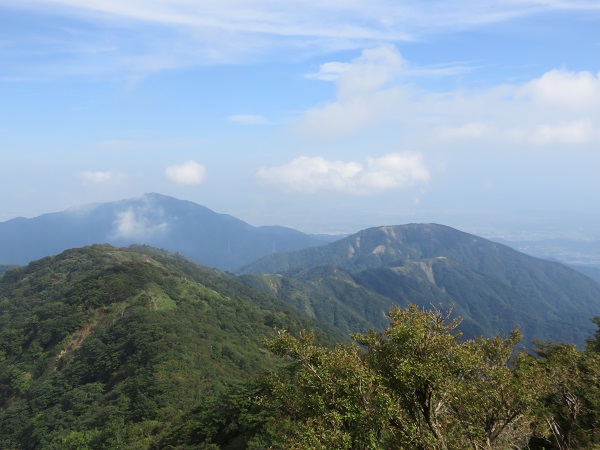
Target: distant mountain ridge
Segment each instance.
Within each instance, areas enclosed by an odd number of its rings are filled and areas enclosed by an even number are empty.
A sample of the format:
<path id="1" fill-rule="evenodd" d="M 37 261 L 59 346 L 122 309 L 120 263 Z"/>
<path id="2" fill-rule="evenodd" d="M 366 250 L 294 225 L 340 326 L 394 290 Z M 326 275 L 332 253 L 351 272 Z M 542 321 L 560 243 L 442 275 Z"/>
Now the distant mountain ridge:
<path id="1" fill-rule="evenodd" d="M 463 331 L 470 336 L 505 332 L 517 325 L 521 326 L 527 340 L 534 339 L 574 342 L 581 346 L 593 330 L 590 318 L 600 314 L 600 286 L 588 277 L 562 264 L 538 259 L 524 254 L 505 246 L 446 226 L 434 224 L 410 224 L 371 228 L 327 245 L 292 252 L 267 255 L 239 271 L 244 274 L 283 274 L 304 283 L 307 271 L 319 267 L 338 267 L 338 274 L 334 277 L 325 274 L 331 269 L 322 270 L 323 276 L 310 280 L 310 290 L 324 291 L 322 284 L 337 282 L 340 290 L 342 285 L 341 270 L 349 275 L 354 283 L 369 292 L 388 299 L 390 304 L 406 305 L 409 301 L 424 306 L 455 303 L 457 314 L 464 318 Z M 361 308 L 367 308 L 371 317 L 377 317 L 385 302 L 379 301 L 378 311 L 370 310 L 373 301 L 364 296 Z"/>
<path id="2" fill-rule="evenodd" d="M 322 244 L 323 240 L 286 227 L 276 226 L 254 227 L 232 216 L 218 213 L 195 203 L 153 193 L 136 198 L 114 202 L 87 205 L 62 212 L 47 214 L 30 219 L 18 218 L 0 223 L 0 264 L 10 265 L 17 264 L 21 265 L 46 256 L 57 254 L 67 249 L 88 245 L 107 243 L 118 246 L 127 246 L 133 244 L 145 244 L 180 253 L 198 263 L 224 270 L 234 270 L 264 255 L 278 251 L 289 251 Z"/>
<path id="3" fill-rule="evenodd" d="M 455 304 L 457 314 L 463 317 L 463 330 L 469 336 L 504 332 L 516 325 L 522 325 L 526 339 L 544 339 L 582 344 L 594 328 L 589 318 L 600 314 L 600 286 L 589 278 L 561 264 L 537 259 L 500 244 L 438 224 L 411 224 L 370 228 L 325 245 L 323 240 L 285 227 L 254 227 L 231 216 L 216 213 L 203 206 L 157 194 L 147 194 L 139 198 L 82 207 L 29 219 L 14 219 L 0 224 L 0 265 L 23 264 L 34 259 L 94 243 L 108 243 L 118 246 L 144 244 L 178 253 L 201 264 L 244 274 L 241 279 L 249 286 L 284 300 L 311 316 L 330 322 L 344 331 L 361 331 L 366 328 L 383 328 L 391 305 L 413 302 L 425 307 Z"/>

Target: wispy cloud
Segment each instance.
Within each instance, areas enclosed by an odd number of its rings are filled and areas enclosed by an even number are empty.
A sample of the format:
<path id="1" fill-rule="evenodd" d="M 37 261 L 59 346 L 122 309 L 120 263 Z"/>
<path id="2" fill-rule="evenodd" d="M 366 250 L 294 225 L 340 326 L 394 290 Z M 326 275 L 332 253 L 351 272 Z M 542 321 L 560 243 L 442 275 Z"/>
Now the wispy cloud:
<path id="1" fill-rule="evenodd" d="M 337 0 L 323 0 L 319 2 L 308 0 L 231 0 L 220 2 L 205 0 L 157 0 L 150 2 L 139 0 L 108 1 L 104 0 L 20 0 L 21 7 L 64 8 L 69 14 L 95 14 L 103 18 L 118 17 L 139 21 L 200 27 L 219 28 L 224 30 L 282 35 L 371 37 L 380 39 L 386 36 L 395 39 L 406 35 L 406 29 L 421 30 L 496 22 L 528 14 L 540 13 L 555 10 L 600 10 L 600 5 L 594 0 L 528 0 L 465 2 L 461 0 L 432 0 L 425 3 L 419 0 L 399 0 L 395 2 L 384 0 L 356 0 L 349 2 L 341 2 Z"/>
<path id="2" fill-rule="evenodd" d="M 96 143 L 95 147 L 101 150 L 104 150 L 117 152 L 154 151 L 162 151 L 175 148 L 180 149 L 193 149 L 201 145 L 205 144 L 205 141 L 198 139 L 184 139 L 177 138 L 173 139 L 142 140 L 130 139 L 118 139 L 101 141 Z"/>
<path id="3" fill-rule="evenodd" d="M 260 115 L 244 114 L 237 115 L 233 115 L 229 116 L 229 120 L 236 123 L 243 125 L 259 125 L 270 124 L 269 120 L 265 117 Z"/>
<path id="4" fill-rule="evenodd" d="M 130 207 L 126 210 L 117 212 L 113 224 L 112 238 L 143 239 L 160 233 L 164 233 L 168 228 L 168 223 L 162 219 L 163 211 L 153 211 L 150 206 L 145 206 L 137 208 Z"/>
<path id="5" fill-rule="evenodd" d="M 589 144 L 600 137 L 600 133 L 593 126 L 589 120 L 581 120 L 568 123 L 548 124 L 542 124 L 529 129 L 516 128 L 508 131 L 508 136 L 518 141 L 538 145 L 560 144 L 565 145 L 580 145 Z"/>
<path id="6" fill-rule="evenodd" d="M 403 189 L 417 183 L 427 182 L 430 177 L 429 171 L 424 164 L 420 155 L 415 153 L 394 153 L 375 158 L 367 158 L 366 165 L 353 161 L 334 161 L 321 157 L 299 157 L 284 165 L 275 167 L 261 168 L 258 173 L 258 177 L 264 182 L 273 185 L 279 185 L 292 191 L 308 193 L 316 193 L 322 191 L 329 191 L 363 195 L 390 190 Z"/>
<path id="7" fill-rule="evenodd" d="M 393 43 L 418 39 L 430 33 L 480 26 L 484 24 L 506 21 L 527 15 L 552 12 L 600 10 L 598 2 L 594 0 L 571 1 L 529 0 L 468 2 L 461 0 L 401 0 L 394 2 L 386 0 L 357 0 L 346 2 L 335 0 L 231 0 L 218 2 L 206 0 L 156 0 L 152 1 L 132 0 L 109 1 L 103 0 L 21 0 L 17 2 L 0 2 L 0 7 L 49 15 L 58 21 L 63 20 L 69 25 L 38 31 L 34 37 L 38 43 L 34 46 L 15 41 L 11 55 L 22 55 L 35 49 L 42 55 L 55 54 L 54 65 L 47 65 L 43 56 L 28 55 L 28 64 L 6 67 L 0 74 L 3 78 L 22 79 L 42 68 L 44 75 L 117 76 L 132 82 L 154 72 L 185 66 L 243 62 L 275 53 L 283 57 L 290 49 L 321 53 L 337 49 L 358 49 L 386 42 Z M 21 38 L 32 39 L 31 31 L 24 30 Z"/>
<path id="8" fill-rule="evenodd" d="M 438 131 L 438 135 L 441 140 L 473 139 L 488 137 L 491 133 L 495 131 L 495 127 L 476 122 L 471 122 L 457 126 L 442 126 Z"/>
<path id="9" fill-rule="evenodd" d="M 86 183 L 99 185 L 106 184 L 113 184 L 121 181 L 125 178 L 125 174 L 119 172 L 107 171 L 85 171 L 79 174 L 80 178 Z"/>

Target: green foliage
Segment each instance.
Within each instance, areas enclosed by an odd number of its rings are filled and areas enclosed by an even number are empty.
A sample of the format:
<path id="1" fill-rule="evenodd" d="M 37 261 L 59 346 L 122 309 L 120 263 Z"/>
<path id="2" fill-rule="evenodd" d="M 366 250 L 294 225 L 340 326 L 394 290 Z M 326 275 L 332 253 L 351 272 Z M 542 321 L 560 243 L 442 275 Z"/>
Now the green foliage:
<path id="1" fill-rule="evenodd" d="M 274 369 L 279 360 L 263 349 L 262 340 L 273 335 L 275 327 L 296 330 L 320 325 L 301 317 L 289 306 L 274 298 L 259 294 L 241 285 L 233 276 L 197 265 L 175 255 L 149 248 L 117 249 L 110 246 L 93 246 L 87 248 L 70 250 L 56 257 L 44 259 L 7 272 L 0 282 L 0 448 L 152 448 L 182 420 L 194 411 L 206 410 L 224 396 L 229 388 L 265 370 Z M 324 343 L 339 336 L 332 328 L 324 325 L 318 332 Z M 250 419 L 240 419 L 239 429 L 248 428 Z M 206 434 L 206 441 L 214 440 L 214 435 Z"/>
<path id="2" fill-rule="evenodd" d="M 389 310 L 391 304 L 405 307 L 411 302 L 427 308 L 431 304 L 454 304 L 456 313 L 463 318 L 461 329 L 468 338 L 506 333 L 519 325 L 527 343 L 534 339 L 577 344 L 583 348 L 586 339 L 593 330 L 588 318 L 600 314 L 600 286 L 591 279 L 561 264 L 533 258 L 497 243 L 441 225 L 431 224 L 408 224 L 400 226 L 370 228 L 330 244 L 294 252 L 269 255 L 242 269 L 242 273 L 277 273 L 302 282 L 309 281 L 307 289 L 300 289 L 300 295 L 281 290 L 275 294 L 297 306 L 303 302 L 317 317 L 342 326 L 362 320 L 369 326 L 381 330 L 388 324 L 378 322 Z M 341 281 L 343 271 L 355 285 L 355 289 L 362 289 L 357 303 L 352 300 L 350 283 Z M 306 281 L 305 274 L 320 271 L 320 275 Z M 345 288 L 337 296 L 332 284 Z M 310 292 L 309 299 L 299 299 L 303 292 Z M 368 302 L 368 295 L 377 300 Z M 287 281 L 280 279 L 282 287 Z M 344 308 L 340 304 L 353 307 Z"/>
<path id="3" fill-rule="evenodd" d="M 388 319 L 384 313 L 393 305 L 391 300 L 357 284 L 350 274 L 342 270 L 332 267 L 320 267 L 314 269 L 296 272 L 285 276 L 279 275 L 244 275 L 239 278 L 246 285 L 264 293 L 276 296 L 290 304 L 303 313 L 329 323 L 348 334 L 365 330 L 370 328 L 383 329 L 388 325 Z"/>
<path id="4" fill-rule="evenodd" d="M 537 358 L 530 356 L 522 363 L 528 366 L 529 375 L 536 381 L 536 388 L 541 396 L 541 402 L 537 405 L 536 414 L 539 438 L 535 439 L 532 445 L 532 449 L 542 448 L 564 450 L 582 448 L 588 449 L 600 448 L 600 353 L 593 350 L 581 351 L 572 346 L 545 342 L 537 344 Z"/>
<path id="5" fill-rule="evenodd" d="M 296 362 L 291 376 L 275 376 L 271 386 L 271 397 L 266 397 L 290 418 L 294 426 L 281 448 L 390 449 L 394 448 L 413 449 L 515 448 L 526 444 L 530 434 L 529 410 L 535 399 L 525 378 L 520 377 L 519 372 L 511 368 L 515 347 L 521 336 L 517 331 L 507 338 L 484 338 L 463 342 L 455 329 L 459 322 L 440 310 L 424 311 L 411 304 L 407 309 L 394 309 L 390 314 L 391 323 L 385 332 L 371 332 L 354 336 L 358 345 L 340 345 L 332 350 L 316 346 L 311 336 L 306 334 L 297 339 L 283 332 L 268 347 L 277 354 L 286 355 Z"/>
<path id="6" fill-rule="evenodd" d="M 521 337 L 518 329 L 505 336 L 464 339 L 458 330 L 459 320 L 440 310 L 425 310 L 416 305 L 394 309 L 376 330 L 353 335 L 354 343 L 346 343 L 339 330 L 299 315 L 294 308 L 269 294 L 277 294 L 311 316 L 323 317 L 347 330 L 365 323 L 375 323 L 386 298 L 358 287 L 357 276 L 332 267 L 298 271 L 293 279 L 280 276 L 244 277 L 241 281 L 232 275 L 195 265 L 175 255 L 146 247 L 119 250 L 107 245 L 72 250 L 7 272 L 0 280 L 0 448 L 5 449 L 156 449 L 370 449 L 557 449 L 594 448 L 600 444 L 600 370 L 599 331 L 589 340 L 586 351 L 565 344 L 537 343 L 536 354 L 514 354 Z M 369 281 L 402 275 L 418 285 L 431 276 L 446 283 L 448 293 L 456 288 L 451 281 L 452 265 L 440 260 L 423 267 L 422 262 L 397 265 L 375 275 Z M 319 298 L 329 298 L 331 303 L 319 304 Z"/>
<path id="7" fill-rule="evenodd" d="M 17 267 L 18 266 L 12 265 L 4 265 L 0 264 L 0 276 L 2 276 L 7 271 Z"/>
<path id="8" fill-rule="evenodd" d="M 592 322 L 597 326 L 593 336 L 589 339 L 586 344 L 586 348 L 590 351 L 596 353 L 600 353 L 600 316 L 596 316 L 592 318 Z"/>

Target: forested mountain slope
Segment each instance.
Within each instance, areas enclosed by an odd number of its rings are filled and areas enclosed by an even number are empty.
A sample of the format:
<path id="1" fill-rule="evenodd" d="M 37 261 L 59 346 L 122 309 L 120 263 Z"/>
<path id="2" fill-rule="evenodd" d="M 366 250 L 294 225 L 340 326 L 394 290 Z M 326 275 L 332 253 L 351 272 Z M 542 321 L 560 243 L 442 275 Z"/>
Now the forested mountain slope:
<path id="1" fill-rule="evenodd" d="M 264 293 L 275 296 L 285 301 L 307 315 L 330 323 L 346 333 L 361 332 L 367 329 L 384 329 L 388 324 L 387 314 L 394 303 L 391 299 L 359 285 L 348 272 L 333 266 L 322 266 L 310 269 L 296 271 L 292 274 L 286 274 L 240 275 L 240 281 L 250 287 Z"/>
<path id="2" fill-rule="evenodd" d="M 181 257 L 146 247 L 125 249 L 97 245 L 80 249 L 73 249 L 9 271 L 0 278 L 0 448 L 55 449 L 78 448 L 150 448 L 170 426 L 232 385 L 275 366 L 278 359 L 262 348 L 264 339 L 273 335 L 275 328 L 294 330 L 316 328 L 323 341 L 343 340 L 344 336 L 331 327 L 303 318 L 289 306 L 274 298 L 258 294 L 240 284 L 233 276 L 197 265 Z"/>
<path id="3" fill-rule="evenodd" d="M 0 275 L 4 274 L 4 273 L 10 269 L 11 269 L 17 266 L 1 265 L 0 266 Z"/>
<path id="4" fill-rule="evenodd" d="M 321 266 L 278 274 L 236 276 L 198 265 L 178 255 L 144 246 L 122 249 L 103 244 L 69 251 L 10 270 L 0 277 L 0 449 L 146 449 L 165 448 L 242 449 L 285 448 L 290 439 L 330 439 L 340 435 L 335 419 L 315 435 L 309 423 L 343 414 L 342 432 L 354 436 L 374 418 L 393 412 L 378 402 L 389 397 L 381 377 L 371 378 L 378 365 L 367 367 L 369 355 L 358 347 L 336 346 L 334 350 L 314 347 L 309 333 L 299 334 L 302 329 L 315 330 L 317 341 L 331 349 L 334 342 L 347 341 L 347 331 L 389 327 L 389 307 L 410 297 L 420 304 L 392 314 L 392 327 L 405 327 L 398 340 L 408 334 L 415 344 L 437 345 L 438 340 L 424 340 L 418 323 L 393 321 L 395 316 L 436 317 L 424 311 L 437 301 L 445 306 L 461 297 L 455 308 L 468 334 L 494 334 L 514 320 L 525 332 L 551 339 L 552 329 L 577 335 L 565 320 L 544 324 L 549 316 L 529 305 L 507 300 L 519 295 L 500 280 L 494 280 L 447 257 L 405 260 L 351 272 L 335 266 Z M 508 358 L 516 341 L 496 355 L 494 348 L 503 346 L 501 338 L 467 341 L 456 337 L 465 371 L 471 375 L 472 361 L 480 357 L 481 370 L 502 370 L 502 383 L 521 392 L 516 398 L 523 413 L 554 421 L 562 434 L 570 422 L 562 419 L 562 403 L 555 404 L 553 395 L 567 389 L 580 400 L 597 404 L 597 358 L 575 350 L 572 346 L 541 345 L 541 360 L 529 361 L 524 373 L 535 392 L 521 386 L 523 380 L 512 374 Z M 458 375 L 469 399 L 500 398 L 493 377 L 484 397 L 478 397 L 483 378 L 464 379 Z M 534 430 L 539 443 L 529 448 L 552 448 L 550 429 L 522 430 L 529 437 Z M 444 350 L 434 359 L 426 359 L 428 373 L 438 374 L 448 353 Z M 597 427 L 596 414 L 591 410 L 580 416 L 586 426 Z M 402 343 L 388 349 L 394 358 L 409 347 Z M 560 360 L 548 367 L 558 373 L 547 372 L 544 365 L 555 353 Z M 277 353 L 299 361 L 284 367 Z M 597 351 L 600 335 L 598 331 L 588 345 Z M 390 344 L 388 338 L 368 332 L 358 342 L 377 335 Z M 449 398 L 451 392 L 440 386 L 438 394 Z M 404 368 L 418 378 L 412 362 Z M 343 331 L 312 318 L 328 320 Z M 578 433 L 579 442 L 595 440 Z M 356 374 L 364 378 L 365 384 L 356 385 Z M 307 404 L 299 416 L 293 408 Z M 489 367 L 490 357 L 502 363 Z M 332 409 L 317 409 L 331 401 Z M 354 405 L 352 393 L 362 395 Z M 367 402 L 362 387 L 370 391 Z M 525 420 L 525 429 L 536 424 Z M 470 438 L 459 433 L 453 439 Z M 450 339 L 442 332 L 440 342 Z M 395 443 L 394 433 L 385 436 Z M 384 422 L 393 429 L 397 422 Z M 424 325 L 437 327 L 427 319 Z"/>
<path id="5" fill-rule="evenodd" d="M 327 245 L 264 257 L 242 269 L 242 273 L 279 273 L 305 283 L 307 271 L 322 266 L 337 267 L 336 277 L 325 274 L 310 282 L 310 289 L 323 290 L 314 286 L 340 282 L 340 272 L 345 272 L 356 285 L 393 303 L 406 306 L 410 301 L 423 306 L 456 304 L 456 313 L 463 317 L 463 330 L 467 336 L 505 332 L 517 325 L 521 326 L 526 339 L 544 339 L 581 344 L 593 330 L 590 318 L 600 314 L 600 286 L 584 275 L 564 265 L 531 257 L 503 245 L 441 225 L 431 224 L 411 224 L 401 226 L 371 228 Z M 363 301 L 362 308 L 368 310 L 369 317 L 378 317 L 387 312 L 385 300 L 376 302 Z M 273 293 L 289 300 L 298 294 L 289 295 L 285 290 Z M 274 275 L 260 275 L 271 279 Z"/>

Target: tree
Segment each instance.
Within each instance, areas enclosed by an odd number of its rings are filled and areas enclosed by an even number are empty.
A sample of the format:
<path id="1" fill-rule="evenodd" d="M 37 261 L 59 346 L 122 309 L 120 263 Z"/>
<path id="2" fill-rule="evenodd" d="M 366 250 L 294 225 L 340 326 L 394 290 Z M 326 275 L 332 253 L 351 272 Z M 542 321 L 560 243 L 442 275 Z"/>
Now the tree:
<path id="1" fill-rule="evenodd" d="M 582 351 L 571 345 L 542 342 L 537 342 L 537 357 L 529 356 L 526 363 L 529 367 L 530 376 L 536 380 L 536 387 L 540 396 L 540 400 L 535 409 L 540 437 L 534 441 L 532 448 L 567 450 L 579 448 L 600 448 L 600 354 L 590 350 Z"/>
<path id="2" fill-rule="evenodd" d="M 277 338 L 269 344 L 270 349 L 276 354 L 289 356 L 296 361 L 290 372 L 282 372 L 274 376 L 270 383 L 270 397 L 263 399 L 272 405 L 294 424 L 284 447 L 292 449 L 312 448 L 317 449 L 375 449 L 386 428 L 387 416 L 392 406 L 384 391 L 376 374 L 365 363 L 362 351 L 355 345 L 339 345 L 332 349 L 315 346 L 313 333 L 301 333 L 300 338 L 296 339 L 286 332 L 281 332 Z"/>
<path id="3" fill-rule="evenodd" d="M 383 332 L 369 332 L 354 336 L 355 345 L 339 345 L 333 349 L 317 347 L 310 334 L 302 334 L 298 340 L 283 332 L 268 345 L 275 354 L 286 355 L 295 361 L 289 376 L 276 375 L 271 385 L 271 398 L 293 425 L 283 448 L 398 449 L 432 450 L 513 448 L 526 442 L 530 434 L 527 412 L 533 399 L 528 388 L 527 379 L 511 368 L 515 347 L 521 338 L 517 330 L 506 338 L 500 337 L 461 341 L 457 329 L 460 319 L 451 319 L 451 312 L 438 309 L 425 311 L 411 304 L 407 309 L 396 308 L 390 312 L 390 326 Z"/>
<path id="4" fill-rule="evenodd" d="M 591 319 L 597 326 L 597 328 L 592 338 L 588 339 L 586 344 L 586 348 L 589 352 L 600 353 L 600 316 L 596 316 Z"/>
<path id="5" fill-rule="evenodd" d="M 523 448 L 527 443 L 533 431 L 530 426 L 532 419 L 531 409 L 538 399 L 538 392 L 535 388 L 536 382 L 519 362 L 524 355 L 515 356 L 515 348 L 521 339 L 521 333 L 516 328 L 508 337 L 480 338 L 462 344 L 459 350 L 466 369 L 460 376 L 450 406 L 452 414 L 459 424 L 458 431 L 468 438 L 471 448 L 478 449 Z"/>

